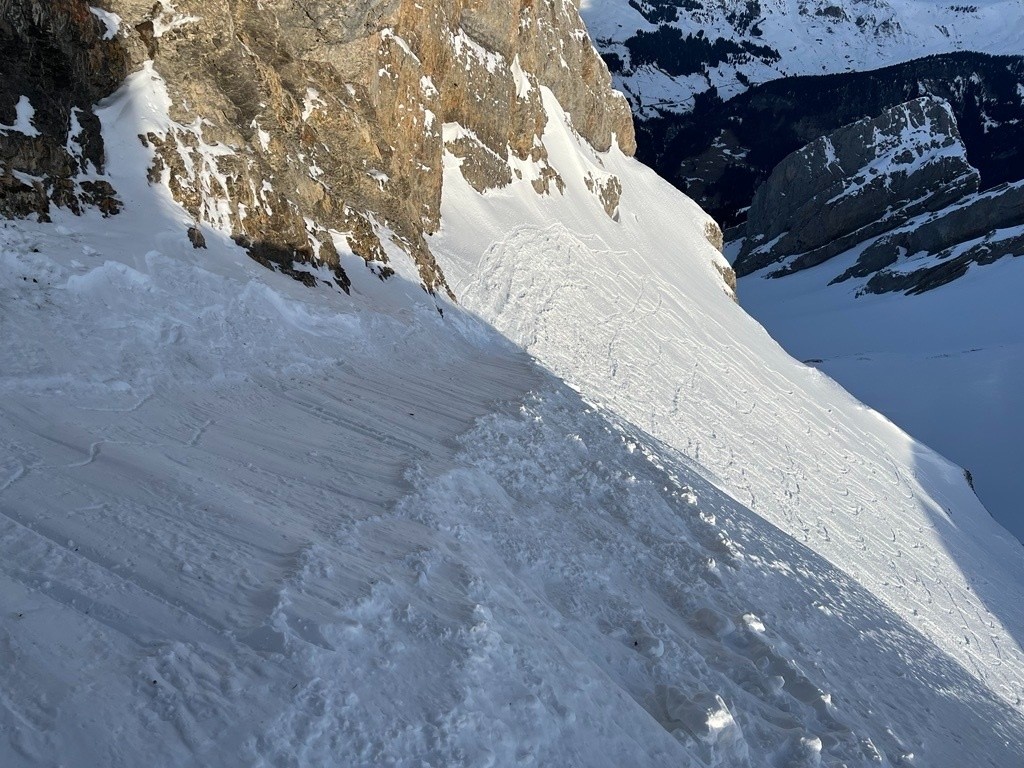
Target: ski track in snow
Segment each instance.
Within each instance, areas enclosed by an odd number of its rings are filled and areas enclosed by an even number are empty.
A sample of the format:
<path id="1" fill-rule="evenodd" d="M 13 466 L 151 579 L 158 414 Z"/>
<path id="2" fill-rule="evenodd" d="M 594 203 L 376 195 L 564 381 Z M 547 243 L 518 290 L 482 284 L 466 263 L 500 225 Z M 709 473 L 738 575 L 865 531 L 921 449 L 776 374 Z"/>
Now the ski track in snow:
<path id="1" fill-rule="evenodd" d="M 572 132 L 560 133 L 557 104 L 548 104 L 553 118 L 544 139 L 568 185 L 567 195 L 537 204 L 530 198 L 503 192 L 480 200 L 453 172 L 446 178 L 448 227 L 438 241 L 462 301 L 595 402 L 683 452 L 723 489 L 845 571 L 879 597 L 1015 707 L 1020 707 L 1024 666 L 1019 640 L 1024 634 L 1022 615 L 1009 595 L 1019 595 L 1024 577 L 1020 546 L 994 523 L 967 487 L 962 470 L 912 440 L 878 414 L 857 403 L 815 369 L 797 364 L 734 306 L 721 300 L 722 285 L 710 265 L 715 256 L 703 238 L 699 214 L 687 221 L 683 199 L 653 175 L 635 171 L 611 152 L 601 166 L 634 182 L 624 186 L 619 223 L 587 216 L 585 195 L 573 188 L 583 150 L 573 151 Z M 474 222 L 491 242 L 479 249 L 460 222 Z M 622 308 L 639 305 L 641 298 L 652 309 L 621 315 Z M 664 221 L 678 222 L 678 228 L 666 233 Z"/>
<path id="2" fill-rule="evenodd" d="M 1024 316 L 1019 296 L 1024 280 L 1024 261 L 1009 257 L 987 266 L 974 265 L 967 274 L 952 283 L 919 296 L 897 294 L 855 296 L 864 280 L 826 285 L 858 258 L 860 247 L 811 269 L 780 280 L 763 279 L 761 272 L 740 281 L 743 303 L 796 357 L 817 361 L 814 365 L 835 378 L 860 399 L 885 413 L 909 432 L 971 471 L 975 488 L 991 514 L 1021 539 L 1024 533 L 1019 501 L 1024 485 L 1017 470 L 1017 459 L 1024 451 L 1024 416 L 1017 383 L 1024 377 L 1024 348 L 1018 331 Z"/>
<path id="3" fill-rule="evenodd" d="M 513 338 L 523 339 L 528 350 L 582 382 L 602 381 L 601 402 L 625 403 L 633 392 L 661 388 L 664 392 L 625 412 L 654 435 L 673 435 L 674 422 L 685 419 L 674 392 L 668 396 L 676 355 L 692 360 L 700 383 L 688 393 L 701 418 L 698 426 L 686 432 L 686 448 L 736 496 L 759 510 L 758 497 L 772 497 L 786 527 L 805 542 L 813 538 L 823 542 L 827 550 L 845 552 L 861 549 L 842 526 L 833 525 L 829 534 L 829 517 L 845 514 L 865 518 L 855 530 L 876 539 L 871 552 L 876 578 L 899 594 L 907 587 L 898 563 L 923 529 L 919 522 L 915 531 L 893 511 L 919 502 L 912 481 L 888 457 L 889 450 L 869 428 L 834 418 L 827 407 L 806 401 L 791 434 L 779 428 L 792 419 L 783 415 L 791 406 L 774 392 L 795 395 L 791 381 L 761 365 L 762 358 L 739 345 L 727 344 L 721 355 L 709 355 L 691 335 L 660 330 L 703 324 L 709 337 L 729 338 L 728 330 L 708 317 L 697 318 L 692 308 L 679 307 L 681 319 L 649 321 L 644 313 L 603 316 L 604 302 L 592 304 L 592 294 L 559 276 L 590 273 L 593 283 L 615 293 L 606 302 L 636 307 L 644 290 L 638 279 L 599 265 L 612 254 L 589 246 L 557 224 L 547 230 L 520 229 L 485 253 L 479 271 L 490 284 L 468 284 L 463 292 L 468 304 L 478 295 L 527 298 L 538 311 L 515 309 L 511 323 L 501 316 L 508 304 L 484 309 L 484 316 L 500 318 L 499 327 Z M 749 472 L 749 461 L 739 460 L 734 449 L 736 434 L 725 427 L 741 419 L 745 453 L 773 458 L 769 487 L 764 487 L 764 474 Z M 849 446 L 877 461 L 858 459 L 860 472 L 831 452 L 815 453 L 801 443 Z M 965 621 L 965 662 L 981 673 L 972 656 L 991 652 Z M 977 604 L 967 591 L 951 594 L 939 611 L 956 621 L 961 600 Z M 925 611 L 935 596 L 910 594 L 900 602 Z M 946 576 L 935 562 L 914 565 L 940 583 Z M 643 283 L 653 292 L 668 295 L 672 290 L 654 276 Z M 841 506 L 821 510 L 821 501 L 837 492 L 842 495 Z M 582 306 L 583 324 L 566 320 Z M 528 272 L 522 268 L 522 259 L 543 265 Z M 859 563 L 843 563 L 856 573 L 870 570 Z M 951 516 L 952 509 L 937 508 L 930 515 Z M 651 330 L 641 336 L 628 330 L 638 325 Z M 529 280 L 527 285 L 509 286 L 502 281 Z M 764 387 L 764 378 L 774 379 L 775 386 Z M 578 354 L 588 347 L 601 354 Z M 981 615 L 991 614 L 982 606 L 975 606 Z M 571 350 L 571 362 L 561 360 Z"/>

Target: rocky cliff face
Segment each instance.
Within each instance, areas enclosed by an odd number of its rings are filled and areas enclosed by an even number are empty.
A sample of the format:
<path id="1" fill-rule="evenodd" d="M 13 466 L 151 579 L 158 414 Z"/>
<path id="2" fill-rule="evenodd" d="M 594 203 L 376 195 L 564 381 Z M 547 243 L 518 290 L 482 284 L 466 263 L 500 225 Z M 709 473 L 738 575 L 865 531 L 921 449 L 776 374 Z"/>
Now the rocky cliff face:
<path id="1" fill-rule="evenodd" d="M 864 240 L 901 224 L 921 212 L 937 210 L 978 189 L 979 175 L 969 164 L 952 114 L 947 103 L 927 97 L 891 109 L 876 118 L 861 120 L 813 142 L 784 159 L 754 195 L 744 230 L 745 240 L 734 266 L 740 277 L 787 258 L 783 273 L 817 265 Z"/>
<path id="2" fill-rule="evenodd" d="M 838 255 L 857 249 L 855 263 L 832 280 L 838 283 L 853 278 L 868 278 L 860 292 L 904 291 L 918 294 L 964 275 L 971 263 L 986 264 L 1004 256 L 1024 253 L 1024 182 L 1008 183 L 979 194 L 979 173 L 969 163 L 949 104 L 927 96 L 889 110 L 876 118 L 859 121 L 812 142 L 784 159 L 755 193 L 746 224 L 734 231 L 744 239 L 733 267 L 742 276 L 775 265 L 770 277 L 778 277 L 820 264 Z"/>
<path id="3" fill-rule="evenodd" d="M 446 123 L 460 125 L 450 132 L 448 150 L 464 159 L 466 173 L 480 190 L 502 186 L 527 167 L 539 194 L 559 194 L 560 182 L 539 139 L 546 120 L 538 89 L 548 86 L 572 117 L 576 130 L 600 151 L 616 142 L 628 154 L 635 149 L 629 104 L 611 89 L 609 73 L 593 48 L 574 5 L 566 0 L 529 1 L 512 5 L 491 0 L 382 0 L 302 2 L 291 0 L 107 0 L 92 10 L 84 0 L 0 0 L 4 40 L 36 52 L 4 65 L 14 85 L 0 95 L 0 120 L 14 120 L 23 96 L 39 115 L 56 115 L 35 122 L 39 137 L 7 131 L 0 148 L 35 140 L 48 147 L 41 159 L 26 150 L 2 152 L 6 184 L 32 187 L 35 198 L 3 196 L 7 215 L 44 214 L 49 204 L 75 206 L 54 190 L 81 176 L 81 167 L 62 161 L 72 114 L 91 115 L 91 104 L 111 92 L 126 75 L 151 60 L 173 99 L 166 130 L 139 137 L 153 152 L 150 181 L 166 184 L 194 219 L 194 242 L 201 245 L 204 225 L 228 232 L 258 260 L 308 280 L 308 273 L 294 271 L 294 262 L 311 262 L 334 268 L 338 286 L 348 285 L 339 263 L 339 250 L 348 249 L 365 260 L 382 278 L 391 274 L 389 251 L 412 255 L 426 290 L 448 290 L 423 236 L 438 228 Z M 40 70 L 35 91 L 26 93 L 17 67 L 49 59 L 51 49 L 63 52 L 63 71 Z M 96 173 L 102 174 L 102 141 L 93 120 L 83 141 Z M 612 213 L 616 185 L 605 183 L 594 191 Z M 41 93 L 50 88 L 59 107 L 51 108 Z M 52 87 L 67 77 L 64 70 L 74 75 L 63 90 Z M 117 203 L 101 203 L 113 214 Z"/>
<path id="4" fill-rule="evenodd" d="M 1000 186 L 983 194 L 968 196 L 946 209 L 919 217 L 873 241 L 863 250 L 854 265 L 831 282 L 841 282 L 853 278 L 869 278 L 860 292 L 867 293 L 902 291 L 908 294 L 919 294 L 948 283 L 964 275 L 972 264 L 988 265 L 1004 257 L 1015 257 L 1024 254 L 1024 181 Z"/>
<path id="5" fill-rule="evenodd" d="M 702 205 L 728 229 L 744 219 L 755 189 L 767 179 L 773 168 L 789 154 L 811 142 L 857 120 L 874 117 L 895 106 L 928 94 L 950 103 L 971 164 L 980 171 L 983 189 L 1024 178 L 1024 58 L 1017 56 L 993 56 L 977 53 L 957 53 L 917 60 L 879 70 L 814 77 L 785 78 L 760 85 L 724 102 L 709 95 L 699 98 L 688 114 L 667 114 L 637 122 L 638 157 Z"/>
<path id="6" fill-rule="evenodd" d="M 0 141 L 0 216 L 48 215 L 51 205 L 63 206 L 77 212 L 85 205 L 97 205 L 106 215 L 118 212 L 120 205 L 111 187 L 102 178 L 105 160 L 99 121 L 93 111 L 93 104 L 116 89 L 128 72 L 129 58 L 120 42 L 111 38 L 103 21 L 86 3 L 75 0 L 0 0 Z"/>

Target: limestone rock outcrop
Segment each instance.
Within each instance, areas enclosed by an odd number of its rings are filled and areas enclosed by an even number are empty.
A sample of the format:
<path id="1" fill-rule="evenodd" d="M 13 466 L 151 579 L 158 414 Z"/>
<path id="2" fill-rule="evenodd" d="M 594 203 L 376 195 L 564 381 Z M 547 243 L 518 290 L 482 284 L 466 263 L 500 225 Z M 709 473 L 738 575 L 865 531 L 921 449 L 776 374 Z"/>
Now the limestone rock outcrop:
<path id="1" fill-rule="evenodd" d="M 536 164 L 538 193 L 558 193 L 560 178 L 549 166 L 541 137 L 546 119 L 539 86 L 548 86 L 571 117 L 576 130 L 599 151 L 615 143 L 628 154 L 636 150 L 628 102 L 613 90 L 607 69 L 594 49 L 574 5 L 569 0 L 511 3 L 483 0 L 111 0 L 0 0 L 0 33 L 7 44 L 60 50 L 76 79 L 60 97 L 61 109 L 51 110 L 36 93 L 27 94 L 45 124 L 35 123 L 55 155 L 66 143 L 70 112 L 90 116 L 91 105 L 149 60 L 165 82 L 172 101 L 169 130 L 139 137 L 153 152 L 152 183 L 165 183 L 199 224 L 227 231 L 260 262 L 289 271 L 296 260 L 334 267 L 343 288 L 338 250 L 348 248 L 386 278 L 390 251 L 405 251 L 416 261 L 424 288 L 448 290 L 424 238 L 439 226 L 445 123 L 462 127 L 448 151 L 467 159 L 479 190 L 510 184 L 509 155 Z M 56 205 L 69 204 L 52 189 L 80 174 L 51 156 L 31 163 L 30 150 L 7 151 L 6 137 L 0 136 L 0 205 L 8 216 L 40 210 L 10 186 L 37 180 Z M 0 94 L 0 123 L 15 120 L 20 84 Z M 92 122 L 83 145 L 96 169 L 102 170 L 102 143 Z M 616 183 L 604 182 L 598 194 L 606 208 L 614 210 Z M 43 72 L 40 90 L 64 75 Z M 21 72 L 5 71 L 16 84 L 24 80 Z"/>
<path id="2" fill-rule="evenodd" d="M 972 264 L 986 265 L 1006 256 L 1015 257 L 1024 254 L 1024 182 L 1000 186 L 979 195 L 973 195 L 937 213 L 920 217 L 874 241 L 864 249 L 853 266 L 831 282 L 839 282 L 858 277 L 869 277 L 862 292 L 879 293 L 894 291 L 918 294 L 945 284 L 965 274 Z"/>
<path id="3" fill-rule="evenodd" d="M 1006 183 L 979 193 L 979 173 L 970 164 L 948 105 L 928 96 L 905 104 L 870 120 L 859 121 L 815 141 L 784 159 L 757 191 L 746 224 L 736 230 L 745 239 L 734 265 L 739 276 L 775 266 L 769 277 L 778 277 L 816 265 L 857 248 L 855 262 L 831 280 L 832 284 L 859 278 L 858 294 L 897 291 L 914 294 L 934 289 L 964 275 L 972 264 L 988 264 L 1000 258 L 1024 254 L 1024 182 Z"/>
<path id="4" fill-rule="evenodd" d="M 878 117 L 861 120 L 818 139 L 786 157 L 756 191 L 742 233 L 746 236 L 734 267 L 740 277 L 782 261 L 776 273 L 781 275 L 820 264 L 857 244 L 900 225 L 921 213 L 940 210 L 979 189 L 979 174 L 969 163 L 952 113 L 946 102 L 925 96 L 886 111 Z"/>

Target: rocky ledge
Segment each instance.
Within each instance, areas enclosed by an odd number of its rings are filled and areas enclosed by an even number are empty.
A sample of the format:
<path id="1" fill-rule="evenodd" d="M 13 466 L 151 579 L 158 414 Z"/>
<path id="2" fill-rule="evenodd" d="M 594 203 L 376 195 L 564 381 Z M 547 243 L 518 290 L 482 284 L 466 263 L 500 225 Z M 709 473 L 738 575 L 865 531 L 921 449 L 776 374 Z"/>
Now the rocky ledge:
<path id="1" fill-rule="evenodd" d="M 341 288 L 348 284 L 339 266 L 339 247 L 361 256 L 382 278 L 390 275 L 389 253 L 405 252 L 415 260 L 425 290 L 448 290 L 424 238 L 439 226 L 445 123 L 460 126 L 449 149 L 477 170 L 472 182 L 481 190 L 510 184 L 509 157 L 534 164 L 538 194 L 559 194 L 560 181 L 540 140 L 546 120 L 539 87 L 549 87 L 572 118 L 575 129 L 599 151 L 616 144 L 628 154 L 636 150 L 628 102 L 613 90 L 607 69 L 592 45 L 574 4 L 566 0 L 509 4 L 492 0 L 323 0 L 317 3 L 277 0 L 0 0 L 0 42 L 4 47 L 0 99 L 0 215 L 46 215 L 52 204 L 75 209 L 91 203 L 116 214 L 117 194 L 102 177 L 105 151 L 92 106 L 148 61 L 165 81 L 172 101 L 167 130 L 139 137 L 153 152 L 152 183 L 165 183 L 193 218 L 193 243 L 200 243 L 204 226 L 227 231 L 261 263 L 294 272 L 294 262 L 312 262 L 335 269 Z M 611 183 L 593 191 L 613 216 L 617 187 Z"/>
<path id="2" fill-rule="evenodd" d="M 743 238 L 734 267 L 740 277 L 773 266 L 770 277 L 779 277 L 812 267 L 845 253 L 856 253 L 855 263 L 833 279 L 833 284 L 854 278 L 868 278 L 858 292 L 924 292 L 963 275 L 972 263 L 983 264 L 1024 251 L 1024 182 L 1010 183 L 979 193 L 979 172 L 970 164 L 948 103 L 933 97 L 923 97 L 885 111 L 877 117 L 861 120 L 824 136 L 784 158 L 755 193 L 746 223 L 730 232 L 732 238 Z"/>
<path id="3" fill-rule="evenodd" d="M 754 195 L 743 232 L 745 238 L 734 268 L 741 277 L 778 262 L 782 274 L 819 264 L 871 237 L 881 234 L 925 211 L 937 211 L 979 188 L 979 175 L 969 163 L 952 114 L 946 102 L 926 96 L 891 109 L 874 118 L 861 120 L 814 141 L 783 159 Z"/>
<path id="4" fill-rule="evenodd" d="M 92 106 L 119 86 L 129 71 L 129 56 L 121 43 L 110 36 L 102 18 L 85 3 L 77 0 L 0 0 L 0 139 L 0 216 L 23 217 L 35 214 L 46 220 L 53 205 L 79 212 L 83 206 L 95 206 L 108 215 L 118 212 L 121 205 L 111 185 L 102 178 L 105 160 L 99 121 Z"/>

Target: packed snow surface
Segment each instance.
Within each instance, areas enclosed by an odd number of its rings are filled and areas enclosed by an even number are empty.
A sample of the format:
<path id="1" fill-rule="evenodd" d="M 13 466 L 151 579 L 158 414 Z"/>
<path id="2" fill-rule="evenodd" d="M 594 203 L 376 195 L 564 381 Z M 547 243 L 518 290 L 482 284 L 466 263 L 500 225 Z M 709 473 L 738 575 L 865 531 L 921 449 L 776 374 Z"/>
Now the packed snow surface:
<path id="1" fill-rule="evenodd" d="M 0 226 L 0 766 L 338 765 L 1009 766 L 1024 762 L 1021 635 L 1022 549 L 991 522 L 955 467 L 852 399 L 821 373 L 792 361 L 726 294 L 697 207 L 618 151 L 598 156 L 578 142 L 549 92 L 546 143 L 567 185 L 565 196 L 536 197 L 527 181 L 479 197 L 448 159 L 443 230 L 433 244 L 470 306 L 529 351 L 527 355 L 482 320 L 434 300 L 400 277 L 383 284 L 351 257 L 352 297 L 269 273 L 212 229 L 207 252 L 193 250 L 185 234 L 188 218 L 162 188 L 145 186 L 145 150 L 133 135 L 159 118 L 164 98 L 154 71 L 136 75 L 102 112 L 113 181 L 126 201 L 123 215 Z M 619 223 L 585 187 L 585 172 L 615 173 L 624 184 Z"/>
<path id="2" fill-rule="evenodd" d="M 40 135 L 38 129 L 35 128 L 33 121 L 35 110 L 27 96 L 21 96 L 16 106 L 16 117 L 15 122 L 11 125 L 0 124 L 0 133 L 6 134 L 13 132 L 21 133 L 29 137 L 35 137 Z"/>

